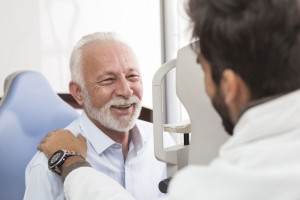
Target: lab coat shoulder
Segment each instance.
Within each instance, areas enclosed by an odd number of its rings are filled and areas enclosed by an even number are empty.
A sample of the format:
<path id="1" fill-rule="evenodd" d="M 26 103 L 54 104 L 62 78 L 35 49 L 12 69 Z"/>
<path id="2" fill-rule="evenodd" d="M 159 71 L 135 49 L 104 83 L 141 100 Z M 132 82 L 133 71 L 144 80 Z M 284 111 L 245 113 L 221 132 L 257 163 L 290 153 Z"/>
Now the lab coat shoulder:
<path id="1" fill-rule="evenodd" d="M 193 165 L 186 167 L 178 172 L 176 174 L 171 181 L 170 184 L 168 191 L 168 195 L 166 196 L 166 200 L 189 199 L 189 200 L 198 199 L 207 199 L 208 195 L 211 191 L 209 191 L 210 186 L 208 184 L 210 183 L 205 180 L 211 178 L 211 174 L 210 170 L 207 170 L 207 168 L 198 166 L 191 166 Z"/>
<path id="2" fill-rule="evenodd" d="M 205 166 L 197 166 L 191 165 L 178 172 L 172 180 L 169 186 L 167 200 L 187 199 L 192 200 L 200 199 L 219 200 L 219 199 L 226 200 L 237 200 L 241 199 L 245 200 L 262 199 L 281 199 L 297 199 L 300 194 L 298 187 L 300 178 L 299 170 L 292 168 L 290 170 L 280 169 L 267 169 L 263 170 L 246 168 L 236 166 L 217 158 L 211 165 Z"/>
<path id="3" fill-rule="evenodd" d="M 262 193 L 265 193 L 266 185 L 260 183 L 261 177 L 257 173 L 246 170 L 236 168 L 236 167 L 223 162 L 216 161 L 214 164 L 206 166 L 201 166 L 191 165 L 178 172 L 175 177 L 171 181 L 167 199 L 169 200 L 182 199 L 196 200 L 202 199 L 217 200 L 221 199 L 226 200 L 235 200 L 242 199 L 246 200 L 255 199 L 260 199 Z M 253 190 L 255 190 L 261 195 L 253 196 Z"/>

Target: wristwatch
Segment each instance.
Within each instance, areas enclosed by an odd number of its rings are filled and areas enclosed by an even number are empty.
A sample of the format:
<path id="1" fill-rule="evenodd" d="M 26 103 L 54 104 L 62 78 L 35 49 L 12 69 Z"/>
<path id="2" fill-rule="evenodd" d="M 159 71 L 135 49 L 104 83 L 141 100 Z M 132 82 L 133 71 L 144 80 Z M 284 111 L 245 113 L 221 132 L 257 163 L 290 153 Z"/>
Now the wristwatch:
<path id="1" fill-rule="evenodd" d="M 85 161 L 85 159 L 80 153 L 72 151 L 70 151 L 62 149 L 57 151 L 52 154 L 48 161 L 48 166 L 51 171 L 59 175 L 61 175 L 62 171 L 61 172 L 60 166 L 63 164 L 67 157 L 74 156 L 79 156 L 83 158 Z"/>

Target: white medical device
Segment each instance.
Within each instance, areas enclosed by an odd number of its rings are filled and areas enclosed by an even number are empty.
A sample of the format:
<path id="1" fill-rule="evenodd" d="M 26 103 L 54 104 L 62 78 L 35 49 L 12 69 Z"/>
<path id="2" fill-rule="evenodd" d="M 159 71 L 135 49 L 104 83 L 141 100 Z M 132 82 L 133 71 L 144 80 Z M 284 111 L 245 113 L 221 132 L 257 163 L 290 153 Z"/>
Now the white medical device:
<path id="1" fill-rule="evenodd" d="M 223 128 L 220 118 L 212 106 L 210 101 L 205 92 L 204 85 L 204 77 L 200 66 L 196 61 L 196 53 L 192 50 L 191 45 L 188 45 L 178 50 L 177 58 L 170 61 L 161 66 L 154 76 L 153 81 L 153 113 L 154 139 L 155 155 L 158 159 L 167 163 L 168 167 L 168 177 L 171 177 L 180 169 L 190 164 L 208 164 L 211 160 L 217 156 L 218 150 L 228 137 Z M 163 98 L 165 90 L 162 86 L 164 78 L 169 71 L 174 68 L 176 68 L 176 94 L 188 113 L 190 120 L 181 124 L 169 125 L 164 124 L 164 118 L 165 114 Z M 190 133 L 191 141 L 189 145 L 177 145 L 168 148 L 164 148 L 163 141 L 163 132 Z"/>

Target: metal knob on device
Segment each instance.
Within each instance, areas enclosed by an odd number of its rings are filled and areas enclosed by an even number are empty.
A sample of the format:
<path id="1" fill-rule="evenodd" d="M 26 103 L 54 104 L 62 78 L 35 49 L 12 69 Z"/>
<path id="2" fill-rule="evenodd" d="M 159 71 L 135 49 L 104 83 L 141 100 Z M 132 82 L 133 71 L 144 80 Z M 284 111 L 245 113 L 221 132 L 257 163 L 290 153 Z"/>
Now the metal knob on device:
<path id="1" fill-rule="evenodd" d="M 163 193 L 167 193 L 168 187 L 169 184 L 172 178 L 173 177 L 170 177 L 165 179 L 161 181 L 160 180 L 159 186 L 159 190 Z"/>

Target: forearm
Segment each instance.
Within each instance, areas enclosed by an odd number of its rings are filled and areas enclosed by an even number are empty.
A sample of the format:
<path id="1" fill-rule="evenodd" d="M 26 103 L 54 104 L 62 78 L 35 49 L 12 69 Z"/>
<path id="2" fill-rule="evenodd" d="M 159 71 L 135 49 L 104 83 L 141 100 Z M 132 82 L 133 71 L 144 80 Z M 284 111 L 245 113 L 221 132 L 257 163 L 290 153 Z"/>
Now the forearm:
<path id="1" fill-rule="evenodd" d="M 80 157 L 76 156 L 74 156 L 66 159 L 66 160 L 61 167 L 62 175 L 61 174 L 64 183 L 66 177 L 74 170 L 81 167 L 91 167 L 91 165 L 85 160 Z"/>
<path id="2" fill-rule="evenodd" d="M 118 199 L 127 200 L 133 200 L 134 198 L 120 185 L 112 179 L 104 174 L 93 169 L 88 167 L 81 167 L 76 169 L 69 173 L 69 174 L 66 178 L 64 183 L 64 187 L 65 193 L 67 200 L 79 200 L 83 199 L 104 200 L 120 200 Z"/>

